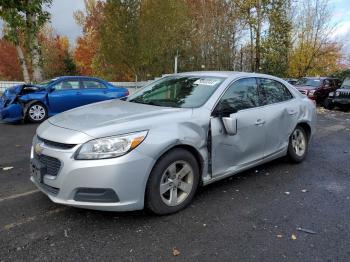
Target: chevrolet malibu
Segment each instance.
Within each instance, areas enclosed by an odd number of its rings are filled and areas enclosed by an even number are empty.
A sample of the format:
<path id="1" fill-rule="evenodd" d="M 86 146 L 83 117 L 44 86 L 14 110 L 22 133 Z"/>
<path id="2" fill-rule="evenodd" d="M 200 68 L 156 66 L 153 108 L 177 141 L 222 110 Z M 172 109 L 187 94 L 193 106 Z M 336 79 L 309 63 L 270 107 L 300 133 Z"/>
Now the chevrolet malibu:
<path id="1" fill-rule="evenodd" d="M 39 126 L 33 141 L 31 156 L 31 181 L 55 203 L 90 209 L 113 211 L 126 211 L 146 208 L 157 214 L 169 214 L 181 210 L 191 202 L 199 185 L 200 187 L 277 158 L 288 156 L 290 160 L 297 163 L 303 161 L 307 154 L 309 142 L 313 134 L 316 116 L 314 103 L 296 90 L 293 86 L 278 78 L 263 74 L 230 72 L 191 72 L 167 76 L 146 86 L 123 101 L 113 100 L 88 105 L 59 114 L 47 120 Z"/>

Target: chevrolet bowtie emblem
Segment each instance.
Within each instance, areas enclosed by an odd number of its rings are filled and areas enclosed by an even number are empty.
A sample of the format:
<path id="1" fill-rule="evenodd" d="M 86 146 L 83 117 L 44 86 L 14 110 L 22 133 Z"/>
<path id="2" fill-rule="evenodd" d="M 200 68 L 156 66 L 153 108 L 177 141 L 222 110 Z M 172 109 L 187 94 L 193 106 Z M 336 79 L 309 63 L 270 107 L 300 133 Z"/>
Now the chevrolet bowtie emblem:
<path id="1" fill-rule="evenodd" d="M 43 150 L 42 144 L 40 143 L 39 143 L 35 145 L 34 150 L 37 155 L 41 155 Z"/>

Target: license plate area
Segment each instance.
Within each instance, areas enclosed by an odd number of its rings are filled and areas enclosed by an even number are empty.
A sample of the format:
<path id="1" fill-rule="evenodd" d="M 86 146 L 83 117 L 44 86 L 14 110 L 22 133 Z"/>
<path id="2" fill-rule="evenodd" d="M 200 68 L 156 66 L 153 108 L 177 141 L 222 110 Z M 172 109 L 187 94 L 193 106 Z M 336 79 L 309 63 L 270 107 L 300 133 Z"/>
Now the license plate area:
<path id="1" fill-rule="evenodd" d="M 31 172 L 34 179 L 39 183 L 43 183 L 43 179 L 45 174 L 46 174 L 47 170 L 46 166 L 41 163 L 36 159 L 32 159 L 31 164 Z"/>

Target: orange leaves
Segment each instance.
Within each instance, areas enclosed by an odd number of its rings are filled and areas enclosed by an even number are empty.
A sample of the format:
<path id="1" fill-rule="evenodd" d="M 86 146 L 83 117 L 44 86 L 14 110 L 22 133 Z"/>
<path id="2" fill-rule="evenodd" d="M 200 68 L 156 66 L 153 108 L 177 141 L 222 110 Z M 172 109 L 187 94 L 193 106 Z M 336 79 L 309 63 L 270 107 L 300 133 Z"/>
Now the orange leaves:
<path id="1" fill-rule="evenodd" d="M 70 46 L 68 38 L 64 36 L 60 36 L 55 34 L 49 29 L 41 35 L 40 40 L 42 48 L 43 62 L 43 67 L 46 78 L 50 78 L 62 75 L 67 75 L 75 73 L 74 66 L 71 56 L 70 51 Z"/>
<path id="2" fill-rule="evenodd" d="M 92 75 L 93 73 L 92 66 L 93 60 L 95 56 L 97 47 L 96 44 L 95 38 L 90 35 L 85 34 L 83 37 L 79 37 L 77 40 L 76 48 L 74 53 L 74 57 L 77 67 L 78 72 L 83 75 Z"/>
<path id="3" fill-rule="evenodd" d="M 22 80 L 23 78 L 19 62 L 17 56 L 16 48 L 10 43 L 2 39 L 0 41 L 0 79 L 3 80 Z"/>

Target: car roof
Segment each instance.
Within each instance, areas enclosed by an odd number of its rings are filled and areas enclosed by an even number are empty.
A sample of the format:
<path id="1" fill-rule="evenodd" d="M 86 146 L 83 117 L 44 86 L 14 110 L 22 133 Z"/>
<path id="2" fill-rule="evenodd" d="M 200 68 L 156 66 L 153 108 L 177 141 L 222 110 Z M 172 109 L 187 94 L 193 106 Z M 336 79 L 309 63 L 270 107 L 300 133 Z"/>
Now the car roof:
<path id="1" fill-rule="evenodd" d="M 334 79 L 339 80 L 339 78 L 333 77 L 303 77 L 301 78 L 314 79 L 323 79 L 321 80 L 326 79 Z"/>
<path id="2" fill-rule="evenodd" d="M 195 71 L 191 72 L 186 72 L 175 74 L 172 75 L 189 75 L 204 76 L 223 77 L 230 78 L 249 77 L 262 77 L 273 78 L 277 78 L 277 77 L 270 75 L 257 73 L 251 72 L 247 72 L 229 71 Z"/>
<path id="3" fill-rule="evenodd" d="M 80 79 L 94 79 L 104 81 L 106 81 L 99 78 L 88 76 L 58 76 L 60 77 L 56 77 L 52 79 L 58 79 L 56 80 L 61 79 L 75 78 Z"/>

